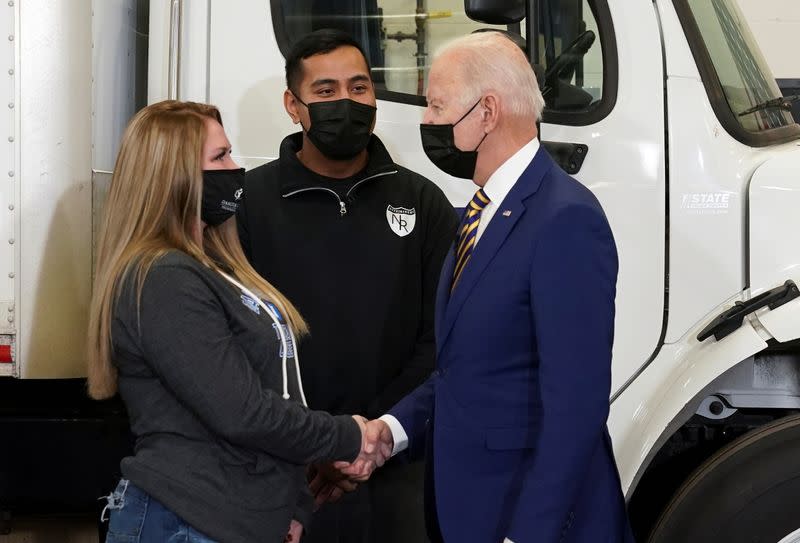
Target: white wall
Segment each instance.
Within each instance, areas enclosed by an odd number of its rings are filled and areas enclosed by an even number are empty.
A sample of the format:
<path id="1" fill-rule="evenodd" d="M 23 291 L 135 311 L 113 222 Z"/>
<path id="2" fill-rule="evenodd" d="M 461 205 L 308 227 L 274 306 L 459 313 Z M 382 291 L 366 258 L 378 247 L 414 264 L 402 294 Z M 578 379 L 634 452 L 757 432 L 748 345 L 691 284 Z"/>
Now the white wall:
<path id="1" fill-rule="evenodd" d="M 800 79 L 800 0 L 738 0 L 752 30 L 763 52 L 777 79 Z"/>

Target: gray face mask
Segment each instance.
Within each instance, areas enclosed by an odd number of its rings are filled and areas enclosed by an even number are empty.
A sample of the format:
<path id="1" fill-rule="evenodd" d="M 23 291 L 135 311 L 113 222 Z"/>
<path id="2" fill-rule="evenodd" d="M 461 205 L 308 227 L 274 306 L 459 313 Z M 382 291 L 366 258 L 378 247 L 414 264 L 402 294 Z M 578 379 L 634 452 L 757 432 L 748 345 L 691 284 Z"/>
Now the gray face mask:
<path id="1" fill-rule="evenodd" d="M 310 126 L 306 131 L 309 139 L 322 154 L 331 160 L 348 160 L 354 158 L 366 148 L 370 139 L 377 109 L 375 107 L 348 99 L 314 102 L 307 104 L 296 97 L 299 102 L 308 108 L 311 122 Z"/>
<path id="2" fill-rule="evenodd" d="M 485 134 L 474 151 L 462 151 L 456 147 L 454 139 L 454 127 L 467 117 L 478 105 L 481 100 L 480 98 L 456 123 L 439 125 L 431 124 L 420 124 L 420 131 L 423 148 L 430 161 L 444 172 L 455 177 L 467 179 L 473 179 L 478 155 L 477 150 L 483 142 L 488 134 Z"/>

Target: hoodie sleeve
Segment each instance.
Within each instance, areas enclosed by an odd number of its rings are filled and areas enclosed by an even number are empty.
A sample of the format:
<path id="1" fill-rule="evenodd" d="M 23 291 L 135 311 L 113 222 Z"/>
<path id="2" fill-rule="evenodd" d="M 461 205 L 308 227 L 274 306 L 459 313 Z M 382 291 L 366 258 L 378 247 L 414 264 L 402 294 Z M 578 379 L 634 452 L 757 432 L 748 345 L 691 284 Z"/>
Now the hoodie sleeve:
<path id="1" fill-rule="evenodd" d="M 312 518 L 314 507 L 314 499 L 307 484 L 303 484 L 301 487 L 293 517 L 297 521 L 303 525 L 303 530 L 304 536 L 308 536 L 312 522 Z"/>
<path id="2" fill-rule="evenodd" d="M 265 389 L 241 348 L 234 340 L 221 304 L 199 273 L 192 268 L 172 265 L 158 265 L 150 268 L 142 291 L 139 316 L 139 341 L 146 360 L 166 388 L 213 432 L 231 443 L 258 450 L 298 465 L 335 460 L 353 461 L 361 449 L 361 432 L 356 422 L 349 416 L 332 416 L 326 412 L 312 411 L 297 403 L 285 400 L 275 391 Z"/>

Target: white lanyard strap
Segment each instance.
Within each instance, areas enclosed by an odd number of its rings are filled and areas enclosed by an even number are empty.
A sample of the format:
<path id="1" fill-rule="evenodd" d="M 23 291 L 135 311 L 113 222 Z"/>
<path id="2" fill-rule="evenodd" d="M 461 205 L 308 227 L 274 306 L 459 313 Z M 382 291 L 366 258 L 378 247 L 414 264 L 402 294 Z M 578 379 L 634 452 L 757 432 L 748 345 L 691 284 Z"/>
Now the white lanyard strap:
<path id="1" fill-rule="evenodd" d="M 279 335 L 282 347 L 282 367 L 283 389 L 283 397 L 288 400 L 290 397 L 288 390 L 288 377 L 287 362 L 289 347 L 283 324 L 281 322 L 276 310 L 265 304 L 263 300 L 242 284 L 232 277 L 220 271 L 219 273 L 229 282 L 238 288 L 246 295 L 257 303 L 271 318 Z M 299 354 L 297 342 L 291 327 L 290 323 L 286 320 L 286 329 L 290 336 L 293 348 L 295 364 L 296 376 L 301 398 L 303 405 L 308 406 L 303 387 L 299 366 Z"/>

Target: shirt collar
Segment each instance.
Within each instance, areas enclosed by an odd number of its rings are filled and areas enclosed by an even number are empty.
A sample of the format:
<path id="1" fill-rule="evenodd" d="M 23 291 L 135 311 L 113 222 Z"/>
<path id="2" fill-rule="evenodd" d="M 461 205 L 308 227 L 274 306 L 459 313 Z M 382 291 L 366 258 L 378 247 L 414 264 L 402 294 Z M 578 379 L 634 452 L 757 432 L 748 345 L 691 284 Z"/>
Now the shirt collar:
<path id="1" fill-rule="evenodd" d="M 534 138 L 520 149 L 500 166 L 489 178 L 483 188 L 484 191 L 494 205 L 499 205 L 503 201 L 514 185 L 534 158 L 540 148 L 540 144 L 538 138 Z"/>
<path id="2" fill-rule="evenodd" d="M 281 172 L 279 181 L 282 195 L 300 189 L 307 188 L 326 187 L 326 182 L 337 181 L 322 176 L 313 172 L 304 166 L 296 156 L 303 144 L 302 131 L 288 136 L 281 142 L 279 165 Z M 379 138 L 373 134 L 367 146 L 368 156 L 368 164 L 361 174 L 354 179 L 370 177 L 382 173 L 395 173 L 398 169 L 385 147 Z"/>

